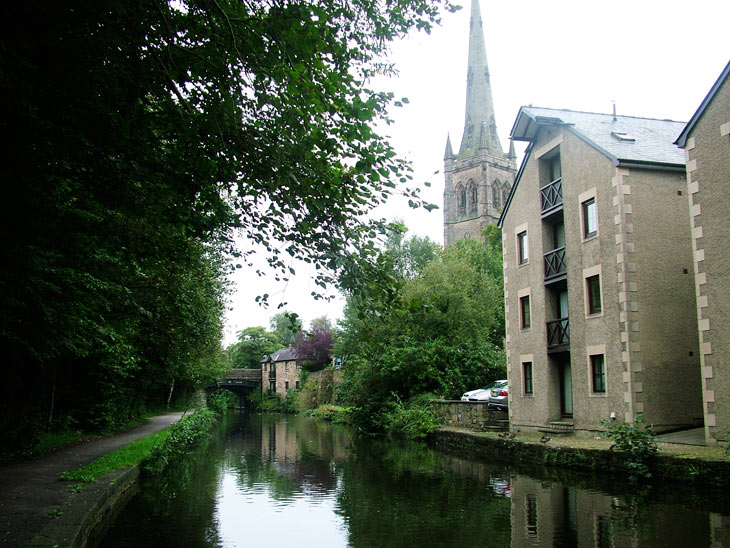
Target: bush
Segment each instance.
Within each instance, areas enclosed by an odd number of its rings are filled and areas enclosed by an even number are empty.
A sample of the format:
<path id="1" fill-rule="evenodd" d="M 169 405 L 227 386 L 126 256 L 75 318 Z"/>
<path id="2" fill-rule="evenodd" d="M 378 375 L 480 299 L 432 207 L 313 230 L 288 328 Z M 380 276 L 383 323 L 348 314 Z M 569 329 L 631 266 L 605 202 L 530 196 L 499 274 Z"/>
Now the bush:
<path id="1" fill-rule="evenodd" d="M 208 401 L 208 407 L 218 415 L 225 415 L 229 410 L 238 407 L 238 396 L 231 391 L 226 389 L 218 389 L 209 396 Z"/>
<path id="2" fill-rule="evenodd" d="M 613 440 L 610 449 L 626 455 L 626 463 L 633 480 L 639 477 L 648 478 L 652 477 L 648 465 L 649 460 L 657 453 L 656 435 L 651 425 L 647 424 L 643 414 L 637 414 L 632 423 L 602 420 L 601 424 L 607 428 L 606 436 Z"/>
<path id="3" fill-rule="evenodd" d="M 428 399 L 428 395 L 422 395 L 409 402 L 407 406 L 397 397 L 384 414 L 385 424 L 385 430 L 389 435 L 412 440 L 424 438 L 441 425 L 438 417 L 428 404 L 423 402 Z"/>
<path id="4" fill-rule="evenodd" d="M 142 471 L 154 475 L 160 474 L 166 467 L 181 456 L 186 454 L 193 446 L 202 441 L 210 438 L 210 432 L 216 421 L 216 416 L 214 412 L 208 409 L 203 409 L 184 417 L 168 429 L 168 435 L 163 443 L 153 448 L 149 455 L 142 463 Z"/>
<path id="5" fill-rule="evenodd" d="M 324 404 L 308 412 L 309 415 L 314 418 L 337 424 L 351 424 L 351 418 L 352 408 L 339 406 L 328 404 Z"/>
<path id="6" fill-rule="evenodd" d="M 274 412 L 292 414 L 297 413 L 297 401 L 298 395 L 297 391 L 292 389 L 287 392 L 284 399 L 279 394 L 273 393 L 257 394 L 253 394 L 248 398 L 253 410 L 264 412 Z"/>

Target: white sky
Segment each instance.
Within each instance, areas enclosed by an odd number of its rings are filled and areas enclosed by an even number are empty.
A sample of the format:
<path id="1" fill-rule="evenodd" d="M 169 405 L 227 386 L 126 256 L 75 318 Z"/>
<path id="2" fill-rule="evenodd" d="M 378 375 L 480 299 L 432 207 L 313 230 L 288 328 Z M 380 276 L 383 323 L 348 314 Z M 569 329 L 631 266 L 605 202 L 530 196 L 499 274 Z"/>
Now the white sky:
<path id="1" fill-rule="evenodd" d="M 520 105 L 609 113 L 615 100 L 617 114 L 688 121 L 730 58 L 730 3 L 726 0 L 613 0 L 608 2 L 563 0 L 481 1 L 481 11 L 499 136 L 505 151 L 509 145 L 508 136 Z M 391 57 L 399 69 L 399 77 L 378 82 L 376 88 L 395 92 L 396 98 L 407 97 L 411 103 L 391 113 L 396 122 L 385 131 L 398 152 L 413 162 L 415 182 L 431 181 L 432 187 L 423 189 L 423 198 L 442 207 L 443 159 L 447 133 L 451 135 L 453 150 L 458 150 L 463 130 L 470 1 L 463 0 L 463 10 L 445 16 L 443 25 L 429 34 L 414 34 L 393 46 Z M 285 285 L 274 283 L 273 277 L 259 278 L 252 270 L 240 269 L 231 278 L 236 290 L 226 317 L 224 345 L 234 342 L 237 332 L 249 326 L 266 326 L 278 303 L 288 302 L 286 309 L 300 314 L 308 328 L 310 319 L 324 315 L 335 321 L 341 314 L 342 299 L 329 304 L 311 299 L 310 265 L 298 266 L 296 278 Z M 415 211 L 399 200 L 378 211 L 379 216 L 404 219 L 412 234 L 426 235 L 441 244 L 443 235 L 442 211 Z M 260 308 L 253 299 L 263 293 L 271 294 L 269 309 Z"/>

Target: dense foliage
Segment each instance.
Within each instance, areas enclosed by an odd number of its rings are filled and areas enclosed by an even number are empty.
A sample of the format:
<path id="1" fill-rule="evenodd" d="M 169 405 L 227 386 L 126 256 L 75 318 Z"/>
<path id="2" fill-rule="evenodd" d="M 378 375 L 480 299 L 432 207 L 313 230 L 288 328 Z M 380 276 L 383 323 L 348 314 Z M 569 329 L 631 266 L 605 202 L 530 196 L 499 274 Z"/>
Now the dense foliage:
<path id="1" fill-rule="evenodd" d="M 321 325 L 314 325 L 312 329 L 308 332 L 300 332 L 297 336 L 295 347 L 296 355 L 299 362 L 302 362 L 302 367 L 308 371 L 314 371 L 319 370 L 331 363 L 333 343 L 333 334 L 331 330 Z"/>
<path id="2" fill-rule="evenodd" d="M 413 28 L 428 29 L 439 17 L 439 0 L 375 3 L 368 0 L 313 0 L 242 2 L 231 0 L 83 0 L 71 3 L 5 2 L 0 19 L 0 123 L 7 138 L 0 170 L 5 192 L 1 205 L 0 348 L 6 369 L 0 400 L 0 431 L 7 443 L 22 443 L 58 415 L 66 415 L 86 428 L 104 429 L 122 424 L 146 406 L 160 404 L 219 373 L 225 361 L 220 346 L 225 267 L 232 254 L 247 268 L 251 252 L 261 248 L 280 277 L 289 276 L 291 256 L 317 264 L 321 289 L 336 279 L 345 287 L 387 292 L 389 281 L 376 266 L 375 241 L 384 229 L 384 221 L 362 221 L 358 216 L 389 197 L 399 183 L 409 180 L 409 168 L 372 128 L 386 117 L 394 97 L 367 88 L 371 75 L 393 71 L 380 61 L 388 42 Z M 250 246 L 237 252 L 230 246 L 236 230 L 249 237 Z M 415 207 L 422 205 L 415 190 L 401 189 Z"/>
<path id="3" fill-rule="evenodd" d="M 264 355 L 269 355 L 284 346 L 279 340 L 277 334 L 266 331 L 263 327 L 250 327 L 243 330 L 238 333 L 238 341 L 227 348 L 228 355 L 233 368 L 260 368 L 262 359 Z"/>
<path id="4" fill-rule="evenodd" d="M 283 347 L 287 347 L 295 343 L 297 335 L 303 328 L 302 322 L 296 313 L 285 311 L 273 315 L 270 319 L 270 328 L 271 332 L 275 333 L 279 342 Z"/>
<path id="5" fill-rule="evenodd" d="M 431 417 L 410 406 L 423 407 L 421 395 L 432 394 L 439 397 L 458 398 L 463 391 L 485 385 L 496 379 L 505 377 L 505 361 L 503 349 L 504 317 L 501 252 L 498 247 L 471 240 L 463 240 L 445 250 L 415 273 L 394 271 L 393 275 L 400 278 L 401 284 L 397 299 L 381 310 L 355 298 L 349 299 L 342 324 L 343 334 L 335 352 L 345 357 L 345 382 L 340 392 L 348 404 L 355 406 L 354 420 L 362 428 L 369 430 L 390 430 L 393 420 L 419 419 L 427 428 Z"/>
<path id="6" fill-rule="evenodd" d="M 163 442 L 153 447 L 149 454 L 142 463 L 142 470 L 146 473 L 154 475 L 159 474 L 173 462 L 188 453 L 194 445 L 208 440 L 211 436 L 211 431 L 217 420 L 216 412 L 209 409 L 198 409 L 193 414 L 185 416 L 179 421 L 167 429 L 168 433 Z"/>

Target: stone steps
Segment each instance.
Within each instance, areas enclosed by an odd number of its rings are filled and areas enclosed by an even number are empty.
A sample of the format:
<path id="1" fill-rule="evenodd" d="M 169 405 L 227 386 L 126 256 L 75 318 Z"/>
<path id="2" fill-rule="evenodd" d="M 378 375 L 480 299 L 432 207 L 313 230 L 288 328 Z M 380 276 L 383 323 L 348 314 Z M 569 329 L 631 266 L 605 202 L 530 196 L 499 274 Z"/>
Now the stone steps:
<path id="1" fill-rule="evenodd" d="M 552 421 L 547 425 L 543 427 L 538 428 L 539 432 L 552 434 L 559 435 L 569 435 L 573 434 L 573 422 L 565 421 Z"/>

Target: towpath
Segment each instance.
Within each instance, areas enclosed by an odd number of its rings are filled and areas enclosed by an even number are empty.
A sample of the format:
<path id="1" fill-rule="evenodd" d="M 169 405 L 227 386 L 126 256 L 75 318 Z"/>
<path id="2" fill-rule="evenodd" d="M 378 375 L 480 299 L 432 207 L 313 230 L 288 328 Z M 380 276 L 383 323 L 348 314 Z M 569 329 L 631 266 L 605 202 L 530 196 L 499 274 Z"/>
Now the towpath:
<path id="1" fill-rule="evenodd" d="M 81 442 L 60 449 L 42 458 L 18 464 L 0 467 L 0 547 L 24 547 L 51 518 L 52 511 L 62 505 L 71 494 L 71 483 L 58 478 L 65 471 L 74 469 L 89 463 L 103 455 L 166 428 L 180 419 L 185 412 L 173 412 L 153 417 L 146 423 L 111 436 Z"/>

